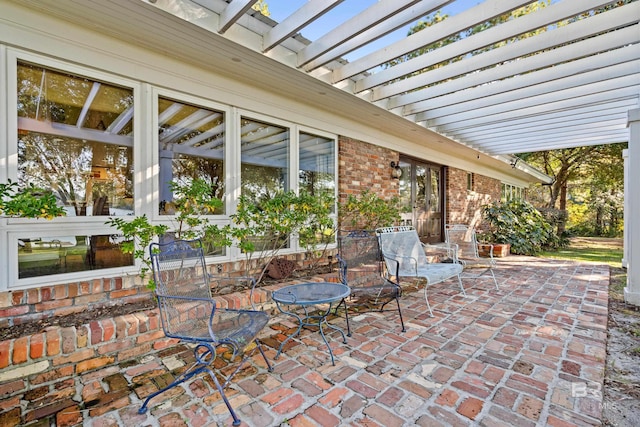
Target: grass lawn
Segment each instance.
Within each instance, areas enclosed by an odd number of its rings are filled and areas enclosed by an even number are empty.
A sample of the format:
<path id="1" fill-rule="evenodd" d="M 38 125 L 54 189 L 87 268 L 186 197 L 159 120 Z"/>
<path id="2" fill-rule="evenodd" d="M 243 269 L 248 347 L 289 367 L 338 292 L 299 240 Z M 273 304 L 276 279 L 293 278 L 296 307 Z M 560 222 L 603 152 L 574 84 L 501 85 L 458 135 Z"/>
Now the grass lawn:
<path id="1" fill-rule="evenodd" d="M 621 262 L 623 255 L 623 240 L 619 238 L 577 237 L 571 238 L 570 246 L 557 251 L 546 251 L 540 254 L 540 257 L 559 259 L 568 259 L 583 262 L 596 262 L 610 265 L 610 297 L 620 302 L 624 301 L 624 288 L 626 285 L 626 270 L 622 268 Z"/>
<path id="2" fill-rule="evenodd" d="M 585 262 L 595 262 L 607 264 L 615 268 L 620 268 L 623 255 L 623 243 L 622 239 L 587 237 L 576 237 L 571 239 L 570 246 L 556 251 L 545 251 L 540 254 L 541 257 L 560 259 L 567 259 Z"/>

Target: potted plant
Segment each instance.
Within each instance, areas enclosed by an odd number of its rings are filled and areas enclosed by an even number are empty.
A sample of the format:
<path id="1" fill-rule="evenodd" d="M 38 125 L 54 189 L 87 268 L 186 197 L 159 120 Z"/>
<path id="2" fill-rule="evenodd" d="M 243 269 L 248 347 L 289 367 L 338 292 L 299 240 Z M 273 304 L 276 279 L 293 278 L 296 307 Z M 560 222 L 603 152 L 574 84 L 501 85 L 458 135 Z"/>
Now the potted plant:
<path id="1" fill-rule="evenodd" d="M 524 200 L 515 199 L 503 202 L 495 202 L 483 206 L 483 217 L 488 225 L 488 230 L 483 236 L 484 243 L 493 243 L 493 257 L 508 254 L 506 248 L 499 248 L 498 245 L 510 245 L 510 253 L 524 255 L 535 255 L 541 251 L 543 245 L 553 240 L 554 236 L 552 227 L 544 218 L 537 209 Z"/>

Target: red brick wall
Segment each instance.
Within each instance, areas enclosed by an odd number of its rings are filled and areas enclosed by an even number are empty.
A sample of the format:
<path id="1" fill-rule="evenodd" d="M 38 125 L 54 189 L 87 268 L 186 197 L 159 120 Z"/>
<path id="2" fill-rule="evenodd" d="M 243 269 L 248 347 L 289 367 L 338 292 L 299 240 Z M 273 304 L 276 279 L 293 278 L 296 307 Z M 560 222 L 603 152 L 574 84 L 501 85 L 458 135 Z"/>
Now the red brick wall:
<path id="1" fill-rule="evenodd" d="M 391 179 L 391 170 L 390 163 L 393 161 L 397 163 L 399 159 L 399 155 L 396 151 L 376 146 L 357 140 L 344 137 L 340 137 L 338 154 L 339 168 L 338 174 L 339 178 L 338 186 L 339 196 L 339 202 L 343 202 L 350 195 L 359 195 L 363 190 L 368 189 L 383 198 L 390 198 L 398 195 L 398 180 Z"/>
<path id="2" fill-rule="evenodd" d="M 446 223 L 451 224 L 468 224 L 481 229 L 482 213 L 481 206 L 500 199 L 501 189 L 501 184 L 499 180 L 487 177 L 477 174 L 473 174 L 473 191 L 467 190 L 467 171 L 450 167 L 447 167 L 447 190 Z"/>

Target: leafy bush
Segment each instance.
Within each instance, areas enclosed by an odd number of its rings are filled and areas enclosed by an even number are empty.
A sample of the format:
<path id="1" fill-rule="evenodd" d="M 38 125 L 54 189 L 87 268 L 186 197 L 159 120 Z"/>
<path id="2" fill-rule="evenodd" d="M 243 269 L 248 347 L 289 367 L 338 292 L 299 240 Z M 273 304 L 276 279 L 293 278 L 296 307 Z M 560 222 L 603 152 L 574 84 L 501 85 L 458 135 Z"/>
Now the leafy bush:
<path id="1" fill-rule="evenodd" d="M 386 200 L 369 190 L 364 190 L 359 196 L 349 195 L 346 201 L 339 206 L 339 224 L 341 228 L 368 230 L 374 230 L 379 227 L 390 226 L 398 223 L 400 219 L 400 214 L 399 201 L 397 197 Z"/>
<path id="2" fill-rule="evenodd" d="M 63 216 L 67 213 L 64 208 L 57 205 L 57 200 L 55 196 L 51 191 L 36 187 L 31 184 L 25 188 L 20 189 L 18 183 L 7 180 L 9 182 L 0 184 L 0 216 L 18 217 L 27 218 L 42 218 L 50 220 L 56 217 Z"/>
<path id="3" fill-rule="evenodd" d="M 216 225 L 209 224 L 206 214 L 212 213 L 222 205 L 222 200 L 210 195 L 214 193 L 212 187 L 204 180 L 198 179 L 189 184 L 170 183 L 170 188 L 174 196 L 172 212 L 174 211 L 177 224 L 173 227 L 163 224 L 152 224 L 145 215 L 139 216 L 132 219 L 118 217 L 109 219 L 106 223 L 118 230 L 125 240 L 120 246 L 122 252 L 126 254 L 133 254 L 134 258 L 141 260 L 143 264 L 139 274 L 144 278 L 151 268 L 150 256 L 148 249 L 149 244 L 165 236 L 168 232 L 172 231 L 177 239 L 188 239 L 201 238 L 205 244 L 210 244 L 216 246 L 227 246 L 231 243 L 227 236 L 227 230 Z M 152 278 L 149 283 L 149 288 L 154 289 L 155 285 Z"/>
<path id="4" fill-rule="evenodd" d="M 292 237 L 297 236 L 300 240 L 300 244 L 306 248 L 307 252 L 313 254 L 318 245 L 327 244 L 334 241 L 334 221 L 331 216 L 334 204 L 334 197 L 313 195 L 302 190 L 298 196 L 292 191 L 286 191 L 270 196 L 256 202 L 248 197 L 241 197 L 235 214 L 231 215 L 233 225 L 230 229 L 230 236 L 238 245 L 245 255 L 247 275 L 254 265 L 260 270 L 257 274 L 256 281 L 260 282 L 271 260 L 276 257 L 279 251 L 287 247 Z"/>
<path id="5" fill-rule="evenodd" d="M 536 255 L 546 246 L 553 246 L 561 244 L 556 236 L 551 225 L 547 222 L 539 211 L 526 201 L 513 199 L 505 202 L 495 202 L 483 206 L 483 212 L 484 218 L 489 224 L 490 239 L 496 243 L 511 243 L 511 253 L 525 255 Z"/>

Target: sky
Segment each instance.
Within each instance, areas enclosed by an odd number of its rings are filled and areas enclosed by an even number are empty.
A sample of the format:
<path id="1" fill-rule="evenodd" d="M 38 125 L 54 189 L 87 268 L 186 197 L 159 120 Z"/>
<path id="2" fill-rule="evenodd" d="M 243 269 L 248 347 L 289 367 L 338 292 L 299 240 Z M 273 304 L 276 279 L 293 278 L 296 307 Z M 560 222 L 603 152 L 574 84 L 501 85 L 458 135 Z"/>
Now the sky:
<path id="1" fill-rule="evenodd" d="M 313 42 L 325 34 L 329 30 L 359 13 L 377 2 L 379 0 L 345 0 L 337 6 L 310 25 L 302 29 L 302 35 Z M 344 56 L 348 60 L 353 60 L 392 43 L 406 37 L 410 24 L 408 26 L 387 35 L 368 45 Z M 305 4 L 307 0 L 265 0 L 273 20 L 280 22 L 300 7 Z M 442 13 L 452 16 L 462 11 L 470 8 L 482 2 L 482 0 L 456 0 L 441 9 Z"/>

